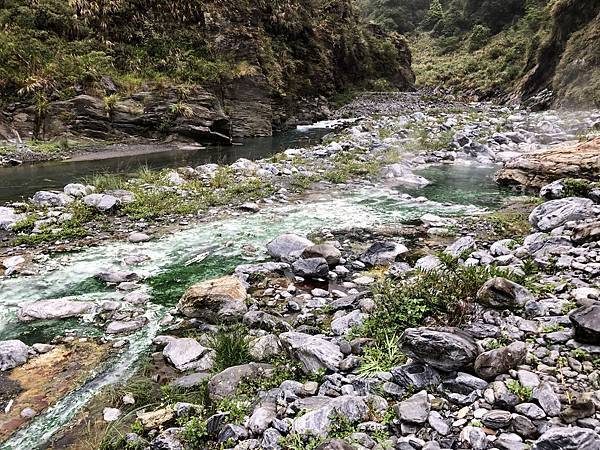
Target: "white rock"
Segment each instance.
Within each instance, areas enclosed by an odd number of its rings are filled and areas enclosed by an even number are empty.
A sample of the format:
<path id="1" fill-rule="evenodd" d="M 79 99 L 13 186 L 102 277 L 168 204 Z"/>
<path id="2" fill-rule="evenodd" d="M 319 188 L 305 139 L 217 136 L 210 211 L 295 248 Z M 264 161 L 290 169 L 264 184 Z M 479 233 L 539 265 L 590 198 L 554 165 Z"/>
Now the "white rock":
<path id="1" fill-rule="evenodd" d="M 114 408 L 108 408 L 108 407 L 103 409 L 103 418 L 105 422 L 113 422 L 117 420 L 118 420 L 122 413 L 120 409 Z"/>

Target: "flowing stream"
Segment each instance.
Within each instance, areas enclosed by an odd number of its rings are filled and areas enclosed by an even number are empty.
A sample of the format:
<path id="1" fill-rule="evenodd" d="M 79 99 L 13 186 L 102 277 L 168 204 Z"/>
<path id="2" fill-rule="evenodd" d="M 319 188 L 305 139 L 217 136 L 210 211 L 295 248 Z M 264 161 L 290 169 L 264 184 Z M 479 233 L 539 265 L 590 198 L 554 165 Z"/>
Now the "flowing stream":
<path id="1" fill-rule="evenodd" d="M 127 150 L 130 146 L 113 146 L 120 151 L 111 152 L 110 147 L 106 149 L 111 157 L 104 158 L 101 153 L 95 153 L 100 159 L 75 158 L 71 161 L 56 161 L 34 164 L 26 164 L 15 167 L 0 167 L 0 204 L 9 201 L 14 201 L 31 195 L 40 190 L 60 189 L 67 184 L 97 173 L 131 173 L 142 167 L 157 169 L 168 167 L 196 166 L 208 163 L 231 163 L 240 158 L 255 159 L 264 158 L 286 149 L 312 145 L 319 142 L 322 137 L 332 130 L 326 126 L 336 125 L 325 123 L 321 126 L 317 123 L 313 126 L 300 128 L 269 137 L 253 138 L 240 141 L 240 145 L 226 146 L 215 145 L 206 148 L 185 150 L 158 144 L 151 146 L 138 146 L 142 152 L 133 154 Z"/>
<path id="2" fill-rule="evenodd" d="M 152 298 L 147 314 L 149 325 L 129 337 L 130 345 L 126 351 L 99 368 L 97 376 L 62 399 L 5 442 L 0 448 L 15 450 L 38 447 L 71 420 L 78 410 L 104 386 L 127 379 L 134 371 L 136 359 L 149 347 L 152 338 L 159 330 L 158 321 L 168 308 L 173 306 L 183 290 L 192 283 L 230 273 L 240 263 L 255 262 L 265 259 L 264 244 L 279 234 L 290 232 L 305 234 L 324 228 L 336 230 L 396 223 L 414 220 L 428 212 L 446 216 L 479 214 L 487 207 L 498 205 L 506 194 L 492 180 L 493 168 L 479 167 L 445 166 L 426 169 L 423 173 L 435 183 L 424 190 L 410 190 L 392 187 L 375 186 L 350 192 L 316 193 L 308 197 L 304 203 L 272 207 L 255 214 L 244 215 L 200 224 L 153 241 L 141 244 L 118 242 L 89 249 L 79 253 L 60 256 L 47 261 L 48 270 L 36 276 L 0 280 L 0 339 L 20 338 L 30 343 L 44 342 L 67 329 L 78 329 L 80 334 L 101 334 L 89 323 L 74 320 L 21 324 L 16 319 L 16 305 L 43 299 L 73 296 L 77 299 L 98 301 L 118 299 L 123 296 L 94 281 L 93 276 L 98 272 L 122 267 L 124 257 L 140 253 L 151 258 L 135 268 L 136 272 L 145 274 Z M 198 264 L 186 267 L 184 262 L 208 249 L 212 250 L 210 256 Z M 248 245 L 257 248 L 256 252 L 247 254 Z"/>

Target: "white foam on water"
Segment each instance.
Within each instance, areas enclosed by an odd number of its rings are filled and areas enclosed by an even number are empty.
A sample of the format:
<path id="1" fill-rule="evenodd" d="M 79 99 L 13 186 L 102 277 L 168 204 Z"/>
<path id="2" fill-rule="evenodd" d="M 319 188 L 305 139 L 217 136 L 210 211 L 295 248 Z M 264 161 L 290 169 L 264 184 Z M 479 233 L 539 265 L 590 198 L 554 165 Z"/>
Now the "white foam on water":
<path id="1" fill-rule="evenodd" d="M 152 241 L 136 244 L 117 242 L 88 249 L 76 254 L 61 256 L 51 262 L 56 268 L 35 276 L 0 280 L 0 331 L 8 324 L 14 321 L 18 304 L 56 297 L 101 271 L 123 268 L 123 258 L 137 254 L 149 255 L 149 260 L 133 268 L 153 276 L 165 268 L 185 261 L 209 248 L 214 248 L 214 254 L 225 257 L 240 257 L 243 253 L 243 247 L 248 244 L 261 249 L 251 260 L 258 261 L 265 258 L 264 245 L 279 234 L 293 232 L 305 234 L 324 228 L 335 230 L 382 225 L 416 219 L 426 213 L 452 215 L 481 213 L 482 209 L 468 205 L 450 205 L 404 196 L 397 191 L 378 188 L 365 188 L 354 193 L 317 194 L 306 203 L 272 207 L 257 213 L 199 224 Z M 72 419 L 76 412 L 102 388 L 113 383 L 125 381 L 134 370 L 137 357 L 147 350 L 156 331 L 164 307 L 150 304 L 148 327 L 129 337 L 131 344 L 124 354 L 81 388 L 70 393 L 17 433 L 0 448 L 15 450 L 42 444 Z M 115 292 L 97 292 L 76 297 L 81 300 L 91 299 L 96 301 L 115 298 Z"/>

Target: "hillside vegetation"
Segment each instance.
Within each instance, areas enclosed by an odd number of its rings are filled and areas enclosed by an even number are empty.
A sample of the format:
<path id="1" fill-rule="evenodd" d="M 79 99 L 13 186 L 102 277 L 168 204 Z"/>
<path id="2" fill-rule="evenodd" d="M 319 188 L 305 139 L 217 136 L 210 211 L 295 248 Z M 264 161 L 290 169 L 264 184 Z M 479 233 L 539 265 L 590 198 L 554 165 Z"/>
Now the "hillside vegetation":
<path id="1" fill-rule="evenodd" d="M 286 112 L 302 97 L 330 96 L 354 86 L 378 86 L 411 87 L 414 78 L 410 70 L 410 54 L 402 37 L 365 23 L 351 0 L 279 0 L 275 1 L 175 0 L 3 0 L 0 4 L 0 94 L 5 111 L 11 112 L 21 104 L 35 104 L 39 122 L 51 103 L 84 94 L 104 98 L 107 110 L 112 110 L 122 98 L 146 91 L 164 91 L 176 86 L 179 98 L 169 106 L 184 100 L 186 91 L 200 86 L 216 96 L 228 116 L 241 109 L 232 103 L 229 107 L 223 99 L 240 100 L 242 92 L 257 103 L 262 103 L 267 122 Z M 270 132 L 263 125 L 258 134 Z M 251 128 L 243 133 L 253 134 Z M 180 108 L 185 114 L 190 109 Z"/>
<path id="2" fill-rule="evenodd" d="M 600 105 L 600 2 L 595 0 L 362 0 L 361 3 L 366 16 L 388 28 L 409 34 L 414 57 L 414 68 L 419 85 L 449 88 L 454 91 L 480 98 L 527 99 L 549 88 L 555 95 L 549 101 L 564 105 Z"/>

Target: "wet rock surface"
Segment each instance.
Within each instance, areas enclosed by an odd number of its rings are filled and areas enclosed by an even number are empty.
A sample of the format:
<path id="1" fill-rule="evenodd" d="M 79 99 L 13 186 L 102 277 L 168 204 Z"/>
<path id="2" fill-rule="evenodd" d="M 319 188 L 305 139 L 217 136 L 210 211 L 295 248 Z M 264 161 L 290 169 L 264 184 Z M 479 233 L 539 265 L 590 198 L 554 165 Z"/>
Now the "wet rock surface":
<path id="1" fill-rule="evenodd" d="M 67 319 L 100 327 L 106 346 L 123 353 L 146 333 L 154 337 L 148 361 L 115 398 L 102 397 L 96 417 L 123 425 L 123 438 L 143 448 L 208 448 L 215 445 L 237 449 L 345 448 L 455 449 L 595 448 L 600 430 L 597 313 L 600 249 L 593 228 L 600 214 L 594 195 L 573 195 L 555 188 L 543 204 L 524 203 L 522 216 L 531 215 L 531 231 L 525 219 L 520 231 L 498 232 L 498 219 L 491 225 L 485 216 L 468 219 L 429 214 L 396 228 L 389 226 L 336 230 L 334 218 L 306 238 L 300 230 L 277 230 L 257 248 L 245 244 L 241 258 L 233 257 L 226 277 L 212 265 L 221 263 L 209 247 L 186 249 L 159 309 L 155 295 L 164 294 L 164 279 L 135 268 L 149 258 L 159 258 L 151 245 L 162 238 L 143 220 L 119 224 L 126 247 L 118 270 L 104 270 L 84 282 L 102 286 L 102 302 L 87 294 L 23 304 L 21 315 L 29 327 L 42 319 Z M 367 162 L 382 155 L 373 148 L 387 149 L 410 138 L 395 117 L 353 123 L 347 130 L 350 141 L 328 142 L 310 149 L 296 149 L 279 161 L 239 161 L 229 169 L 241 174 L 239 180 L 259 176 L 278 179 L 311 171 L 300 159 L 330 163 L 340 154 L 360 145 L 370 149 L 358 156 Z M 443 161 L 504 162 L 510 152 L 526 153 L 541 142 L 560 141 L 576 131 L 545 125 L 525 127 L 525 115 L 515 112 L 508 121 L 517 129 L 481 137 L 467 127 L 442 150 L 416 150 L 407 168 Z M 59 346 L 9 344 L 0 359 L 4 366 L 0 381 L 17 374 L 22 387 L 24 372 L 64 348 Z M 425 276 L 438 276 L 427 292 L 410 297 L 416 304 L 390 318 L 402 327 L 388 330 L 390 321 L 382 320 L 379 328 L 390 333 L 382 340 L 377 326 L 366 336 L 363 327 L 385 310 L 395 313 L 404 288 L 387 295 L 386 284 L 405 287 Z M 97 194 L 119 199 L 108 210 L 94 213 L 114 217 L 130 200 L 125 192 L 93 192 L 84 184 L 70 186 L 62 193 L 76 200 Z M 188 181 L 211 179 L 219 168 L 205 167 L 172 171 L 167 192 L 184 192 Z M 36 397 L 13 405 L 5 437 L 46 408 Z M 229 212 L 244 215 L 261 214 L 273 201 L 302 209 L 304 204 L 284 191 Z M 459 126 L 456 117 L 423 116 L 429 131 L 436 133 Z M 30 262 L 53 266 L 53 260 L 25 255 L 10 277 L 26 276 Z M 18 399 L 19 387 L 6 382 L 2 402 Z M 452 298 L 457 288 L 451 274 L 467 271 L 469 278 L 460 279 L 462 298 Z M 63 214 L 68 206 L 53 206 L 55 195 L 44 197 L 48 210 Z M 370 186 L 374 181 L 347 181 L 347 189 Z M 402 193 L 407 201 L 430 206 L 426 199 Z M 60 363 L 48 377 L 61 381 Z M 67 343 L 77 340 L 69 329 L 63 332 Z M 395 166 L 393 174 L 411 175 Z M 173 223 L 190 219 L 172 215 Z M 4 216 L 20 214 L 16 206 Z M 73 354 L 74 367 L 84 363 Z M 332 166 L 310 166 L 316 172 Z M 393 137 L 381 138 L 389 128 Z M 367 101 L 362 108 L 376 108 Z"/>

